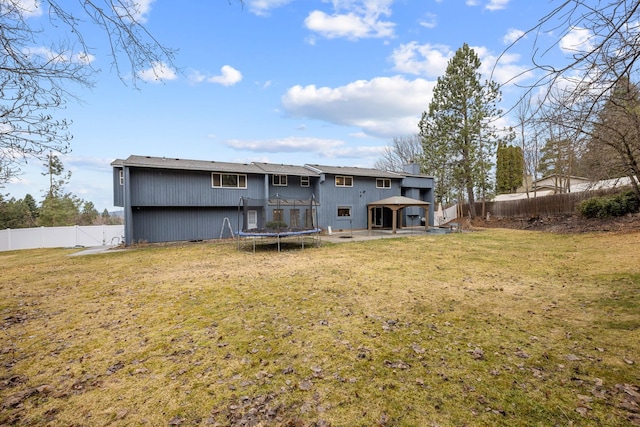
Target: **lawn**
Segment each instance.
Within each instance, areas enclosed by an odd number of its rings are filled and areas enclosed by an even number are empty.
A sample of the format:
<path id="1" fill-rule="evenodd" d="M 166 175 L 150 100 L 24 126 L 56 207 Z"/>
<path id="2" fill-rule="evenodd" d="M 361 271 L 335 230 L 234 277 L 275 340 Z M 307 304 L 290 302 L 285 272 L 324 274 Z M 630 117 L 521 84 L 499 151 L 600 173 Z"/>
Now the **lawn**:
<path id="1" fill-rule="evenodd" d="M 0 305 L 0 425 L 103 426 L 107 425 L 320 426 L 563 426 L 640 425 L 640 263 L 638 252 L 640 233 L 566 235 L 493 229 L 474 232 L 333 244 L 302 250 L 246 252 L 226 242 L 142 247 L 90 256 L 68 257 L 77 250 L 65 249 L 1 252 Z"/>

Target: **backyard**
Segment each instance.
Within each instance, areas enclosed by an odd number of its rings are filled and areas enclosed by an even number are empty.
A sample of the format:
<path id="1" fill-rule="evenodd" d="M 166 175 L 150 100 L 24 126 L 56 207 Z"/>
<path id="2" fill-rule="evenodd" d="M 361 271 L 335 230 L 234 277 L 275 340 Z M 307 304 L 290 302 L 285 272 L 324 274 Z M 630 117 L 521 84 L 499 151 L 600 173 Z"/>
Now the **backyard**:
<path id="1" fill-rule="evenodd" d="M 103 426 L 107 425 L 320 426 L 423 426 L 640 425 L 640 264 L 638 256 L 640 232 L 565 234 L 499 229 L 482 229 L 471 232 L 334 244 L 324 242 L 320 248 L 238 251 L 233 243 L 198 243 L 149 246 L 78 257 L 68 257 L 79 249 L 45 249 L 0 253 L 0 425 Z"/>

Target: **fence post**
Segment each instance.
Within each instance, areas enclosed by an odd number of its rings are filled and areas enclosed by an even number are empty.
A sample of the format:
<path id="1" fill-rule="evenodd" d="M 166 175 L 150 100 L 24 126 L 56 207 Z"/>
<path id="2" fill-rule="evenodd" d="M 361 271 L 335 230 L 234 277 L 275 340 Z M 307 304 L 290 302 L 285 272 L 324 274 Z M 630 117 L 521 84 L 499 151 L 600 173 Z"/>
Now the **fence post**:
<path id="1" fill-rule="evenodd" d="M 45 246 L 45 227 L 43 226 L 40 227 L 41 233 L 41 248 L 44 248 Z"/>
<path id="2" fill-rule="evenodd" d="M 11 229 L 7 229 L 7 236 L 8 246 L 8 250 L 12 250 L 11 235 Z"/>

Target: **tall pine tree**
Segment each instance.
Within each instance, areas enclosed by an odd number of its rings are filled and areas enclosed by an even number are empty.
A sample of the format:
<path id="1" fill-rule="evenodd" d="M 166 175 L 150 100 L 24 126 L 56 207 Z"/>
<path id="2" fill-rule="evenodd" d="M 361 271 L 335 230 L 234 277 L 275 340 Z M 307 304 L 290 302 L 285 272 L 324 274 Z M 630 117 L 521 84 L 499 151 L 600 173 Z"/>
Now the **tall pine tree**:
<path id="1" fill-rule="evenodd" d="M 492 119 L 500 115 L 501 111 L 496 107 L 501 95 L 497 84 L 492 81 L 481 82 L 479 70 L 481 63 L 476 53 L 465 43 L 449 62 L 444 76 L 438 78 L 428 110 L 423 113 L 419 126 L 424 148 L 424 171 L 433 175 L 436 181 L 435 186 L 436 200 L 445 202 L 453 199 L 458 191 L 466 192 L 466 198 L 471 207 L 470 216 L 475 217 L 475 192 L 484 195 L 491 186 L 490 179 L 493 157 L 499 137 L 496 129 L 491 123 Z"/>

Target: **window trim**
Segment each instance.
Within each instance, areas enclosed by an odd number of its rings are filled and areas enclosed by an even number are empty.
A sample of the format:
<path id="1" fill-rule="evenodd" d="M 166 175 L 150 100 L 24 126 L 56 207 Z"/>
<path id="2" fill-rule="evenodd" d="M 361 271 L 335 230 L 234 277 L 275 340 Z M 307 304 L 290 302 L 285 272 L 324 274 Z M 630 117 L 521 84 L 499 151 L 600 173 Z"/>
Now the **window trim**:
<path id="1" fill-rule="evenodd" d="M 211 175 L 211 182 L 212 188 L 240 189 L 247 189 L 247 174 L 230 173 L 212 172 Z M 237 184 L 236 186 L 228 186 L 230 185 L 225 186 L 224 183 L 223 176 L 235 176 Z M 218 175 L 219 185 L 215 185 L 215 176 Z M 244 181 L 244 185 L 242 187 L 242 181 Z"/>
<path id="2" fill-rule="evenodd" d="M 310 177 L 308 176 L 301 176 L 300 179 L 300 186 L 303 187 L 310 187 Z"/>
<path id="3" fill-rule="evenodd" d="M 123 186 L 124 184 L 124 171 L 125 170 L 121 169 L 119 171 L 119 185 Z"/>
<path id="4" fill-rule="evenodd" d="M 391 179 L 389 178 L 376 178 L 376 188 L 379 189 L 391 189 Z M 384 184 L 389 184 L 387 185 Z"/>
<path id="5" fill-rule="evenodd" d="M 272 185 L 275 186 L 279 186 L 284 187 L 288 186 L 288 176 L 283 174 L 273 174 L 272 177 Z M 278 182 L 276 182 L 276 178 L 278 178 Z"/>
<path id="6" fill-rule="evenodd" d="M 353 218 L 353 208 L 352 206 L 344 205 L 339 205 L 338 204 L 336 213 L 338 219 L 349 219 Z M 340 215 L 341 210 L 349 212 L 348 213 L 348 215 Z"/>
<path id="7" fill-rule="evenodd" d="M 335 186 L 338 187 L 353 187 L 353 176 L 337 175 L 335 177 Z M 343 183 L 344 184 L 338 184 L 339 179 L 342 179 Z M 345 183 L 349 180 L 350 184 Z"/>

